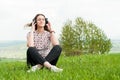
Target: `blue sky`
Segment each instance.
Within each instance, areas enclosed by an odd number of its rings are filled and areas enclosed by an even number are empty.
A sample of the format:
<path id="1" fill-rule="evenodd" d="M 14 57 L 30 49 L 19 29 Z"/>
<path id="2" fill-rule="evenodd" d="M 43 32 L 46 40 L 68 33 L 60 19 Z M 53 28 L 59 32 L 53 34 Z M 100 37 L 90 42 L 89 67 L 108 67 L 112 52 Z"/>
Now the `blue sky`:
<path id="1" fill-rule="evenodd" d="M 29 30 L 30 29 L 24 29 L 24 25 L 32 20 L 34 16 L 38 13 L 43 13 L 48 18 L 52 25 L 52 27 L 56 32 L 57 37 L 61 32 L 62 27 L 65 22 L 69 19 L 73 20 L 77 17 L 81 17 L 85 20 L 87 21 L 91 21 L 104 31 L 107 36 L 112 39 L 120 39 L 120 17 L 120 9 L 119 11 L 120 4 L 120 0 L 58 0 L 60 1 L 54 0 L 0 0 L 0 40 L 26 40 L 26 35 Z"/>

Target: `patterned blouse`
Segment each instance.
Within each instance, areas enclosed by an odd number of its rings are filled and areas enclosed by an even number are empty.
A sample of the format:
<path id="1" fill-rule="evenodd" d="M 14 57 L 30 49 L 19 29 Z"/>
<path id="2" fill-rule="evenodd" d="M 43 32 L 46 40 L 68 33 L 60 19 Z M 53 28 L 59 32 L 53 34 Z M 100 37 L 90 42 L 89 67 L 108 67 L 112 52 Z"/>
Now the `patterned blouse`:
<path id="1" fill-rule="evenodd" d="M 34 44 L 36 48 L 37 48 L 40 55 L 45 58 L 48 54 L 50 51 L 50 42 L 51 44 L 50 37 L 50 33 L 47 31 L 42 32 L 44 33 L 39 33 L 36 31 L 34 31 Z"/>

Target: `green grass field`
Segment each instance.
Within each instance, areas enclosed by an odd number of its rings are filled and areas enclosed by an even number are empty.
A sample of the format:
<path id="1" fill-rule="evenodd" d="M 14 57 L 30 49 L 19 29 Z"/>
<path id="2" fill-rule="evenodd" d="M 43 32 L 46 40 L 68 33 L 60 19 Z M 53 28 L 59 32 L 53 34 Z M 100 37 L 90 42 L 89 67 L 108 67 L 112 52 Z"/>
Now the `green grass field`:
<path id="1" fill-rule="evenodd" d="M 27 73 L 26 70 L 26 64 L 25 60 L 2 60 L 1 58 L 0 63 L 0 80 L 120 80 L 120 54 L 105 54 L 103 55 L 84 55 L 68 57 L 61 55 L 61 56 L 58 62 L 57 66 L 64 69 L 63 72 L 59 73 L 52 72 L 45 68 L 44 68 L 41 70 L 35 72 Z"/>

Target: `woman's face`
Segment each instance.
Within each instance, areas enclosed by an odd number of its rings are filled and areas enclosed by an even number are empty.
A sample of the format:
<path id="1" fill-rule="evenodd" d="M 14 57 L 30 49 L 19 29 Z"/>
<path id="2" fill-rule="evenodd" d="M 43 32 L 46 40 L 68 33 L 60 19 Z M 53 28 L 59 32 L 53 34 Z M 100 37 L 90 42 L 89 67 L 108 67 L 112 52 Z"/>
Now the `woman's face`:
<path id="1" fill-rule="evenodd" d="M 41 15 L 40 14 L 37 18 L 36 23 L 37 21 L 37 26 L 40 27 L 44 27 L 45 25 L 45 17 Z"/>

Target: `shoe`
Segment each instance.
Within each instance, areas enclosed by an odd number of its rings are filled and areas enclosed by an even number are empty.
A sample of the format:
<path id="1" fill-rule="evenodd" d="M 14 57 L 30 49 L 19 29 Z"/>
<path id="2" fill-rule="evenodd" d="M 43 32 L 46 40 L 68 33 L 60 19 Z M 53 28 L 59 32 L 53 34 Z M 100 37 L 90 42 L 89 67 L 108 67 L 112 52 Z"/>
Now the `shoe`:
<path id="1" fill-rule="evenodd" d="M 39 65 L 35 65 L 34 67 L 33 65 L 31 69 L 27 71 L 28 73 L 31 72 L 36 72 L 34 71 L 41 69 L 37 66 Z"/>
<path id="2" fill-rule="evenodd" d="M 52 65 L 51 69 L 50 70 L 54 72 L 62 72 L 63 70 L 64 69 L 58 68 L 57 67 Z"/>

